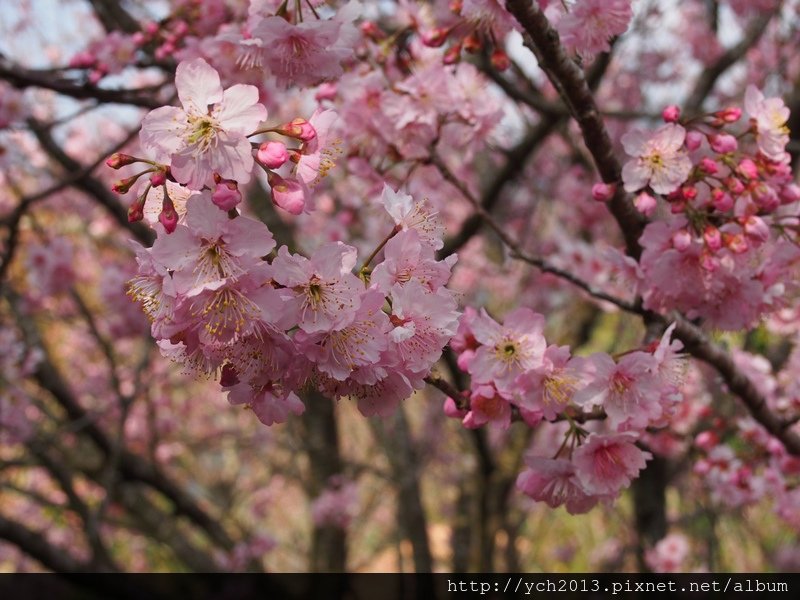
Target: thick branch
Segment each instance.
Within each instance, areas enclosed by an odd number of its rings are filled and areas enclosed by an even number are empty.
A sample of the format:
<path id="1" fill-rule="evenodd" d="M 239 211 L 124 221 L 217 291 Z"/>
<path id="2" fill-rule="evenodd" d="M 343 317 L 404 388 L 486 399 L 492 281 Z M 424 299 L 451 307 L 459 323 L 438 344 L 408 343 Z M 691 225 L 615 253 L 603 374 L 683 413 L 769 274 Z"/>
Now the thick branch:
<path id="1" fill-rule="evenodd" d="M 116 195 L 106 188 L 101 182 L 84 171 L 82 165 L 70 157 L 55 141 L 48 128 L 33 119 L 29 119 L 28 123 L 45 152 L 58 162 L 67 172 L 81 173 L 81 176 L 77 178 L 74 185 L 89 195 L 108 212 L 119 225 L 133 234 L 140 243 L 150 246 L 155 238 L 152 231 L 140 223 L 129 223 L 126 209 L 122 205 Z"/>
<path id="2" fill-rule="evenodd" d="M 37 87 L 54 91 L 60 94 L 81 100 L 94 100 L 101 103 L 109 103 L 124 104 L 153 109 L 164 105 L 151 95 L 138 90 L 118 89 L 106 89 L 60 76 L 59 71 L 27 69 L 13 63 L 0 54 L 0 77 L 19 89 L 24 89 L 30 87 Z"/>
<path id="3" fill-rule="evenodd" d="M 0 538 L 5 540 L 16 546 L 25 553 L 41 563 L 47 568 L 55 572 L 64 573 L 85 572 L 93 570 L 91 565 L 79 562 L 61 548 L 54 547 L 40 534 L 31 530 L 20 524 L 6 518 L 0 513 Z"/>
<path id="4" fill-rule="evenodd" d="M 536 2 L 528 0 L 507 0 L 506 6 L 524 28 L 523 39 L 525 44 L 536 56 L 540 68 L 545 72 L 580 127 L 587 148 L 603 181 L 607 183 L 619 184 L 621 178 L 621 165 L 616 156 L 612 144 L 584 73 L 580 68 L 567 54 L 560 42 L 557 31 L 553 28 Z M 646 222 L 632 204 L 618 184 L 617 191 L 609 204 L 609 208 L 621 227 L 628 254 L 637 259 L 641 251 L 638 240 Z"/>

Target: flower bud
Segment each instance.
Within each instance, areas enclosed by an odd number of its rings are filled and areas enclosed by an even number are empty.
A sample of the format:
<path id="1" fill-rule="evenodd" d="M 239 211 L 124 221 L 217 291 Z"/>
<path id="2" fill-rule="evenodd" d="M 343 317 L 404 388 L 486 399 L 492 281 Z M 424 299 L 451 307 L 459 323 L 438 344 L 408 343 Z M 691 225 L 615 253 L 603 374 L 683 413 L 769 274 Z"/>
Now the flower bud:
<path id="1" fill-rule="evenodd" d="M 719 229 L 712 225 L 707 225 L 703 233 L 703 237 L 707 247 L 713 251 L 719 250 L 722 246 L 722 238 Z"/>
<path id="2" fill-rule="evenodd" d="M 637 210 L 645 216 L 651 216 L 657 207 L 657 203 L 656 198 L 646 192 L 642 192 L 634 198 L 634 204 Z"/>
<path id="3" fill-rule="evenodd" d="M 142 174 L 142 173 L 117 181 L 113 184 L 111 189 L 116 193 L 121 194 L 126 194 Z"/>
<path id="4" fill-rule="evenodd" d="M 451 65 L 455 64 L 459 62 L 461 58 L 462 44 L 455 44 L 448 48 L 443 57 L 443 64 L 447 65 Z"/>
<path id="5" fill-rule="evenodd" d="M 685 229 L 681 229 L 673 234 L 672 239 L 672 243 L 674 248 L 680 252 L 682 252 L 688 249 L 692 242 L 692 238 L 690 232 Z"/>
<path id="6" fill-rule="evenodd" d="M 167 180 L 166 176 L 166 172 L 163 170 L 159 170 L 152 173 L 150 177 L 150 182 L 152 186 L 157 187 L 161 186 L 165 184 Z"/>
<path id="7" fill-rule="evenodd" d="M 467 52 L 473 54 L 478 52 L 482 49 L 483 45 L 481 40 L 477 33 L 473 32 L 464 39 L 463 44 L 463 49 Z"/>
<path id="8" fill-rule="evenodd" d="M 137 197 L 128 209 L 127 218 L 128 216 L 128 222 L 132 223 L 140 221 L 143 219 L 144 215 L 143 211 L 146 200 L 146 195 L 141 196 Z"/>
<path id="9" fill-rule="evenodd" d="M 284 143 L 271 141 L 262 143 L 259 148 L 257 154 L 257 159 L 259 163 L 270 169 L 276 169 L 283 165 L 289 158 L 289 154 Z"/>
<path id="10" fill-rule="evenodd" d="M 366 36 L 374 41 L 380 41 L 386 37 L 385 33 L 372 21 L 364 21 L 360 26 L 361 32 Z"/>
<path id="11" fill-rule="evenodd" d="M 697 150 L 701 146 L 704 135 L 699 132 L 693 130 L 686 133 L 685 144 L 687 150 L 692 151 Z"/>
<path id="12" fill-rule="evenodd" d="M 739 120 L 741 116 L 742 112 L 740 108 L 736 107 L 729 107 L 714 113 L 714 116 L 721 121 L 725 123 L 733 123 Z"/>
<path id="13" fill-rule="evenodd" d="M 212 194 L 212 202 L 219 208 L 227 212 L 235 208 L 240 203 L 242 198 L 236 181 L 219 178 L 217 182 L 217 186 Z M 215 180 L 217 179 L 216 175 Z"/>
<path id="14" fill-rule="evenodd" d="M 495 69 L 499 71 L 503 71 L 507 70 L 510 66 L 510 60 L 507 54 L 503 50 L 499 49 L 495 49 L 490 58 L 490 62 Z"/>
<path id="15" fill-rule="evenodd" d="M 272 198 L 274 203 L 279 207 L 294 215 L 298 215 L 302 213 L 305 206 L 305 191 L 302 184 L 297 179 L 285 179 L 274 173 L 270 173 L 269 178 L 269 183 L 272 189 Z"/>
<path id="16" fill-rule="evenodd" d="M 719 168 L 716 162 L 712 159 L 708 157 L 704 157 L 700 162 L 700 168 L 706 173 L 712 175 L 716 174 L 718 172 Z"/>
<path id="17" fill-rule="evenodd" d="M 429 47 L 436 48 L 441 47 L 444 43 L 449 35 L 451 29 L 442 27 L 438 27 L 426 32 L 423 32 L 420 37 L 423 44 Z"/>
<path id="18" fill-rule="evenodd" d="M 740 174 L 749 179 L 758 179 L 758 167 L 751 159 L 745 158 L 738 164 L 737 170 Z"/>
<path id="19" fill-rule="evenodd" d="M 750 239 L 759 243 L 766 242 L 769 238 L 770 233 L 768 224 L 761 218 L 755 215 L 750 215 L 744 219 L 743 226 L 745 233 Z"/>
<path id="20" fill-rule="evenodd" d="M 715 209 L 721 212 L 726 212 L 732 209 L 734 205 L 734 200 L 730 194 L 719 188 L 714 188 L 711 192 L 712 203 Z"/>
<path id="21" fill-rule="evenodd" d="M 312 125 L 305 119 L 299 117 L 288 123 L 281 126 L 276 130 L 280 133 L 289 137 L 293 137 L 305 141 L 313 140 L 316 136 L 316 131 Z"/>
<path id="22" fill-rule="evenodd" d="M 720 154 L 727 154 L 736 151 L 738 147 L 738 142 L 734 136 L 727 134 L 710 135 L 709 138 L 710 145 L 713 151 Z"/>
<path id="23" fill-rule="evenodd" d="M 173 203 L 169 197 L 165 192 L 162 204 L 162 209 L 159 215 L 158 219 L 168 234 L 173 233 L 177 227 L 178 220 L 178 216 Z"/>
<path id="24" fill-rule="evenodd" d="M 663 109 L 662 113 L 662 117 L 665 122 L 670 123 L 677 123 L 680 117 L 680 108 L 675 105 L 669 105 Z"/>
<path id="25" fill-rule="evenodd" d="M 450 397 L 446 397 L 443 408 L 444 414 L 448 417 L 461 419 L 469 412 L 463 409 L 459 409 L 455 401 Z"/>
<path id="26" fill-rule="evenodd" d="M 139 162 L 138 158 L 126 154 L 120 153 L 114 153 L 107 159 L 106 164 L 109 167 L 116 170 L 134 163 Z"/>
<path id="27" fill-rule="evenodd" d="M 614 184 L 608 184 L 602 182 L 592 185 L 592 196 L 595 201 L 602 202 L 608 202 L 613 198 L 616 189 Z"/>

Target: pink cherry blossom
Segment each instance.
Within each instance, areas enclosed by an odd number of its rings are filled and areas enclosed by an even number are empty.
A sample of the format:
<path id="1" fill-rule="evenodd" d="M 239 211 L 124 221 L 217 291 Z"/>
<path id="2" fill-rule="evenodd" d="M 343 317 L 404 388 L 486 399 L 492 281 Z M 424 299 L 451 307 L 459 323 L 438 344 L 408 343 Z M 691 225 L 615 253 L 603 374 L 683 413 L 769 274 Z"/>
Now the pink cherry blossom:
<path id="1" fill-rule="evenodd" d="M 627 154 L 633 158 L 624 165 L 622 174 L 625 190 L 629 192 L 635 192 L 649 185 L 654 192 L 661 194 L 667 194 L 673 191 L 685 181 L 692 167 L 692 163 L 683 147 L 686 131 L 682 126 L 674 123 L 668 123 L 653 133 L 633 129 L 622 137 L 622 143 Z"/>
<path id="2" fill-rule="evenodd" d="M 444 226 L 437 213 L 432 211 L 422 202 L 416 201 L 408 194 L 392 190 L 388 185 L 384 185 L 381 200 L 386 210 L 393 219 L 396 225 L 403 230 L 412 229 L 416 230 L 422 242 L 432 245 L 437 250 L 443 246 L 443 240 Z"/>
<path id="3" fill-rule="evenodd" d="M 399 232 L 387 243 L 384 252 L 384 260 L 376 266 L 371 276 L 371 285 L 387 294 L 395 284 L 404 285 L 410 281 L 417 281 L 434 293 L 449 280 L 451 268 L 457 257 L 452 255 L 443 261 L 436 261 L 433 247 L 422 242 L 418 233 L 414 229 Z"/>
<path id="4" fill-rule="evenodd" d="M 765 156 L 772 160 L 781 161 L 785 155 L 785 147 L 789 140 L 789 130 L 786 124 L 791 113 L 781 98 L 766 98 L 755 86 L 751 85 L 747 87 L 744 104 L 746 111 L 755 122 L 757 130 L 756 137 L 759 149 Z"/>
<path id="5" fill-rule="evenodd" d="M 578 0 L 569 12 L 558 21 L 558 29 L 564 44 L 582 54 L 593 55 L 600 52 L 610 51 L 609 40 L 613 37 L 625 32 L 632 17 L 631 0 Z"/>
<path id="6" fill-rule="evenodd" d="M 335 20 L 311 20 L 293 24 L 279 16 L 269 16 L 253 27 L 252 35 L 261 41 L 262 47 L 270 51 L 264 53 L 264 63 L 269 73 L 275 77 L 280 85 L 286 87 L 290 85 L 307 86 L 340 76 L 343 71 L 340 63 L 352 55 L 353 49 L 342 43 L 341 36 L 342 23 Z"/>
<path id="7" fill-rule="evenodd" d="M 606 435 L 590 434 L 584 443 L 575 450 L 572 457 L 577 478 L 588 493 L 595 494 L 614 494 L 629 486 L 631 482 L 645 466 L 647 460 L 651 459 L 652 455 L 639 449 L 635 444 L 636 436 L 629 433 Z"/>
<path id="8" fill-rule="evenodd" d="M 254 86 L 238 84 L 223 91 L 218 73 L 202 58 L 182 62 L 178 65 L 175 82 L 183 109 L 169 106 L 152 110 L 144 119 L 140 136 L 142 146 L 160 162 L 170 165 L 174 179 L 196 190 L 211 184 L 213 174 L 242 183 L 248 182 L 254 162 L 250 145 L 246 135 L 254 131 L 260 122 L 267 118 L 267 109 L 259 101 L 258 89 Z"/>
<path id="9" fill-rule="evenodd" d="M 584 407 L 602 406 L 608 416 L 609 426 L 617 428 L 624 424 L 627 428 L 642 429 L 652 420 L 660 417 L 662 408 L 659 403 L 659 382 L 654 375 L 657 364 L 651 354 L 643 352 L 633 352 L 622 357 L 618 364 L 609 355 L 602 353 L 593 354 L 587 359 L 583 359 L 584 372 L 589 381 L 588 385 L 575 393 L 573 402 Z"/>
<path id="10" fill-rule="evenodd" d="M 476 428 L 488 423 L 494 423 L 507 430 L 511 422 L 511 412 L 510 395 L 500 392 L 491 384 L 483 384 L 474 388 L 470 396 L 470 409 L 463 419 L 464 426 L 468 428 Z"/>
<path id="11" fill-rule="evenodd" d="M 563 505 L 570 514 L 581 514 L 589 511 L 598 503 L 598 497 L 587 493 L 577 478 L 574 465 L 569 460 L 561 459 L 550 459 L 532 455 L 525 457 L 526 469 L 518 476 L 516 484 L 517 488 L 535 500 L 544 502 L 553 509 Z"/>
<path id="12" fill-rule="evenodd" d="M 475 338 L 481 345 L 477 350 L 474 360 L 469 364 L 469 372 L 478 382 L 494 382 L 501 389 L 509 387 L 517 376 L 526 371 L 542 366 L 546 344 L 542 331 L 544 326 L 544 317 L 526 308 L 519 308 L 507 315 L 501 326 L 482 309 L 472 326 Z"/>
<path id="13" fill-rule="evenodd" d="M 361 301 L 361 293 L 364 289 L 363 283 L 351 272 L 355 265 L 357 254 L 356 249 L 339 242 L 323 245 L 309 259 L 299 255 L 291 255 L 285 247 L 281 247 L 277 256 L 272 263 L 274 270 L 274 280 L 287 288 L 287 306 L 301 329 L 307 333 L 327 331 L 343 327 L 352 322 Z"/>

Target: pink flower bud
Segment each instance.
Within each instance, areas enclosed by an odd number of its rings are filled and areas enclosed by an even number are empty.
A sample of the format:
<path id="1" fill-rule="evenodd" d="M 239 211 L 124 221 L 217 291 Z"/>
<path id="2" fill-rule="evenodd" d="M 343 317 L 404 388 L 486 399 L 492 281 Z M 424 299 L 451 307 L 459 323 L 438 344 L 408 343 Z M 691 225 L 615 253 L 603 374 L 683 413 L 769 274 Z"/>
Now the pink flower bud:
<path id="1" fill-rule="evenodd" d="M 725 181 L 725 185 L 732 194 L 737 196 L 741 194 L 745 189 L 744 185 L 738 178 L 734 177 L 728 177 Z"/>
<path id="2" fill-rule="evenodd" d="M 656 198 L 646 192 L 642 192 L 634 198 L 634 204 L 639 212 L 646 216 L 651 216 L 657 207 L 657 203 Z"/>
<path id="3" fill-rule="evenodd" d="M 732 209 L 734 205 L 734 201 L 731 195 L 719 188 L 714 188 L 711 193 L 712 203 L 715 209 L 721 212 L 726 212 Z"/>
<path id="4" fill-rule="evenodd" d="M 725 123 L 733 123 L 739 120 L 741 116 L 742 112 L 740 108 L 736 107 L 729 107 L 714 113 L 714 116 L 720 120 Z"/>
<path id="5" fill-rule="evenodd" d="M 121 194 L 126 194 L 141 175 L 142 173 L 117 181 L 113 184 L 111 189 L 116 193 Z"/>
<path id="6" fill-rule="evenodd" d="M 257 160 L 266 167 L 270 169 L 276 169 L 283 165 L 289 158 L 289 154 L 284 143 L 271 141 L 261 144 L 257 153 Z"/>
<path id="7" fill-rule="evenodd" d="M 269 179 L 269 183 L 272 189 L 272 197 L 275 204 L 284 210 L 294 215 L 298 215 L 302 213 L 305 206 L 305 191 L 301 183 L 297 180 L 292 178 L 288 179 L 283 178 L 274 173 L 270 173 Z"/>
<path id="8" fill-rule="evenodd" d="M 451 65 L 456 64 L 460 61 L 461 57 L 462 44 L 455 44 L 448 48 L 443 57 L 443 64 L 447 65 Z"/>
<path id="9" fill-rule="evenodd" d="M 115 153 L 107 159 L 106 164 L 109 167 L 116 170 L 122 167 L 139 162 L 139 159 L 129 155 L 121 153 Z"/>
<path id="10" fill-rule="evenodd" d="M 665 122 L 670 123 L 677 123 L 680 117 L 680 108 L 675 105 L 669 105 L 663 109 L 662 113 L 662 117 Z"/>
<path id="11" fill-rule="evenodd" d="M 717 173 L 719 168 L 716 162 L 712 159 L 708 157 L 704 157 L 700 162 L 700 168 L 706 173 L 713 175 Z"/>
<path id="12" fill-rule="evenodd" d="M 736 233 L 738 234 L 723 234 L 723 245 L 736 254 L 741 254 L 747 252 L 749 248 L 749 245 L 742 234 Z"/>
<path id="13" fill-rule="evenodd" d="M 719 229 L 712 225 L 707 225 L 703 233 L 703 237 L 707 247 L 713 251 L 719 250 L 722 246 L 722 238 Z"/>
<path id="14" fill-rule="evenodd" d="M 757 206 L 767 212 L 771 212 L 778 208 L 781 203 L 777 193 L 773 188 L 765 184 L 756 185 L 752 192 L 752 198 Z"/>
<path id="15" fill-rule="evenodd" d="M 494 68 L 499 71 L 503 71 L 507 70 L 510 66 L 510 60 L 507 54 L 503 50 L 499 49 L 495 49 L 492 54 L 490 58 L 491 63 Z"/>
<path id="16" fill-rule="evenodd" d="M 143 211 L 146 200 L 146 196 L 142 195 L 135 200 L 129 207 L 127 215 L 129 223 L 132 223 L 143 220 L 144 215 Z"/>
<path id="17" fill-rule="evenodd" d="M 782 204 L 790 204 L 800 200 L 800 186 L 792 183 L 785 186 L 781 189 L 779 194 Z"/>
<path id="18" fill-rule="evenodd" d="M 694 442 L 697 447 L 707 452 L 709 451 L 719 444 L 719 437 L 715 432 L 707 430 L 700 433 L 696 436 Z"/>
<path id="19" fill-rule="evenodd" d="M 594 200 L 601 202 L 607 202 L 611 200 L 615 193 L 615 184 L 608 184 L 601 182 L 593 185 L 592 190 L 592 196 Z"/>
<path id="20" fill-rule="evenodd" d="M 688 151 L 692 151 L 696 150 L 701 146 L 702 142 L 704 136 L 700 132 L 692 130 L 687 132 L 685 140 L 685 145 Z"/>
<path id="21" fill-rule="evenodd" d="M 152 21 L 147 23 L 146 24 L 144 28 L 144 29 L 148 34 L 153 35 L 159 31 L 159 27 L 158 23 Z"/>
<path id="22" fill-rule="evenodd" d="M 736 151 L 738 147 L 738 142 L 734 136 L 727 134 L 710 135 L 709 138 L 710 145 L 713 151 L 722 154 L 730 153 Z"/>
<path id="23" fill-rule="evenodd" d="M 292 121 L 279 127 L 278 130 L 281 134 L 299 139 L 303 141 L 310 141 L 317 137 L 316 131 L 312 125 L 306 120 L 302 118 L 297 118 Z"/>
<path id="24" fill-rule="evenodd" d="M 152 186 L 157 187 L 165 184 L 167 179 L 166 176 L 166 172 L 162 170 L 159 170 L 152 173 L 150 177 L 150 182 Z"/>
<path id="25" fill-rule="evenodd" d="M 142 31 L 137 31 L 132 35 L 131 39 L 133 43 L 137 46 L 143 46 L 147 41 L 147 37 Z"/>
<path id="26" fill-rule="evenodd" d="M 446 40 L 450 32 L 449 28 L 439 27 L 432 30 L 422 33 L 420 37 L 423 44 L 429 47 L 436 48 L 441 47 Z"/>
<path id="27" fill-rule="evenodd" d="M 380 41 L 386 37 L 385 33 L 372 21 L 365 21 L 361 24 L 360 28 L 363 34 L 374 41 Z"/>
<path id="28" fill-rule="evenodd" d="M 173 233 L 177 227 L 178 219 L 178 215 L 171 199 L 165 193 L 162 205 L 162 209 L 159 215 L 158 219 L 168 234 Z"/>
<path id="29" fill-rule="evenodd" d="M 220 178 L 212 195 L 212 202 L 219 208 L 225 211 L 229 211 L 233 209 L 240 203 L 242 198 L 236 181 L 223 179 Z"/>
<path id="30" fill-rule="evenodd" d="M 758 179 L 758 167 L 751 159 L 745 158 L 738 164 L 737 170 L 741 175 L 749 179 Z"/>
<path id="31" fill-rule="evenodd" d="M 83 51 L 78 53 L 71 58 L 69 62 L 69 67 L 71 68 L 84 69 L 92 67 L 95 63 L 96 59 L 93 54 L 87 51 Z"/>
<path id="32" fill-rule="evenodd" d="M 315 99 L 319 102 L 326 100 L 335 100 L 337 93 L 337 86 L 333 83 L 328 82 L 324 82 L 319 86 L 315 95 Z"/>
<path id="33" fill-rule="evenodd" d="M 461 409 L 459 409 L 455 401 L 450 397 L 446 397 L 443 408 L 444 412 L 447 417 L 454 418 L 462 419 L 466 415 L 468 411 Z"/>
<path id="34" fill-rule="evenodd" d="M 473 32 L 464 39 L 463 44 L 463 48 L 466 52 L 474 54 L 482 50 L 483 46 L 483 43 L 481 39 L 477 34 Z"/>
<path id="35" fill-rule="evenodd" d="M 692 237 L 690 233 L 685 229 L 681 229 L 673 234 L 672 239 L 672 243 L 674 248 L 680 252 L 682 252 L 688 249 L 692 242 Z"/>
<path id="36" fill-rule="evenodd" d="M 694 200 L 697 196 L 697 189 L 691 185 L 687 185 L 680 188 L 681 194 L 684 199 L 688 201 Z"/>
<path id="37" fill-rule="evenodd" d="M 719 268 L 720 264 L 720 260 L 705 248 L 700 255 L 700 266 L 705 270 L 709 272 L 714 272 Z"/>
<path id="38" fill-rule="evenodd" d="M 744 221 L 743 226 L 745 233 L 750 239 L 760 243 L 766 242 L 769 238 L 770 232 L 769 227 L 764 220 L 757 216 L 752 215 L 745 218 Z"/>

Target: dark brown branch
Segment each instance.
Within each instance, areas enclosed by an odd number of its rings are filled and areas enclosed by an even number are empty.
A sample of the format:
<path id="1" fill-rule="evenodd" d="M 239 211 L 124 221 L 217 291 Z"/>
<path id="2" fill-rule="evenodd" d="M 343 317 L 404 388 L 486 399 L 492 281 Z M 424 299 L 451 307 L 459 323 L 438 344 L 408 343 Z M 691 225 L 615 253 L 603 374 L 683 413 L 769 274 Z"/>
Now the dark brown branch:
<path id="1" fill-rule="evenodd" d="M 14 87 L 20 89 L 35 87 L 51 90 L 63 95 L 80 100 L 94 100 L 101 103 L 110 103 L 131 105 L 151 109 L 157 108 L 163 105 L 150 93 L 152 90 L 107 89 L 61 76 L 58 71 L 29 69 L 16 65 L 0 54 L 0 79 L 4 79 Z"/>
<path id="2" fill-rule="evenodd" d="M 558 35 L 535 2 L 528 0 L 507 0 L 507 7 L 525 29 L 523 36 L 525 43 L 536 55 L 540 66 L 546 73 L 579 124 L 586 144 L 604 181 L 608 183 L 619 183 L 620 166 L 591 93 L 581 70 L 567 55 L 560 43 Z M 738 370 L 729 354 L 715 344 L 697 327 L 680 315 L 670 318 L 677 322 L 676 335 L 685 345 L 688 352 L 711 365 L 721 374 L 731 392 L 739 396 L 753 417 L 784 444 L 789 452 L 800 456 L 800 436 L 790 430 L 790 426 L 770 410 L 766 401 L 746 375 Z M 619 188 L 609 207 L 625 237 L 628 254 L 637 259 L 640 253 L 638 241 L 645 223 Z M 660 315 L 639 309 L 634 311 L 643 316 L 646 322 L 656 320 L 666 325 L 669 321 Z"/>
<path id="3" fill-rule="evenodd" d="M 528 0 L 507 0 L 506 6 L 524 28 L 523 38 L 525 45 L 535 54 L 539 65 L 556 88 L 582 132 L 585 143 L 592 156 L 596 167 L 603 181 L 611 184 L 620 184 L 621 178 L 621 165 L 616 156 L 609 136 L 587 80 L 582 70 L 567 54 L 560 42 L 557 31 L 553 28 L 536 2 Z M 617 185 L 617 191 L 609 204 L 609 208 L 621 227 L 628 254 L 637 259 L 641 251 L 638 240 L 646 222 L 629 200 L 620 185 Z"/>
<path id="4" fill-rule="evenodd" d="M 68 155 L 64 151 L 53 138 L 49 129 L 33 119 L 29 119 L 28 124 L 44 150 L 69 173 L 81 173 L 73 185 L 86 193 L 105 209 L 119 225 L 134 235 L 138 241 L 145 245 L 151 245 L 155 237 L 152 231 L 140 223 L 129 223 L 126 209 L 120 202 L 116 195 L 105 187 L 100 181 L 84 171 L 83 166 Z"/>
<path id="5" fill-rule="evenodd" d="M 2 221 L 0 225 L 8 227 L 9 231 L 5 248 L 0 265 L 0 281 L 1 283 L 14 257 L 19 239 L 19 229 L 22 218 L 32 205 L 49 197 L 77 183 L 85 177 L 89 176 L 106 158 L 126 145 L 136 136 L 137 132 L 133 131 L 122 140 L 100 156 L 91 164 L 86 167 L 73 172 L 57 183 L 37 193 L 21 198 L 14 210 Z"/>
<path id="6" fill-rule="evenodd" d="M 555 116 L 547 115 L 537 126 L 530 130 L 524 138 L 513 148 L 508 151 L 503 165 L 486 187 L 481 195 L 480 205 L 485 212 L 491 213 L 499 201 L 504 190 L 523 170 L 533 153 L 558 126 L 566 121 L 566 115 Z M 440 260 L 456 252 L 462 247 L 479 231 L 485 220 L 478 214 L 475 214 L 465 220 L 459 232 L 445 242 L 444 246 L 439 253 Z M 599 84 L 609 64 L 608 54 L 599 58 L 592 66 L 587 77 L 588 85 L 592 88 Z"/>
<path id="7" fill-rule="evenodd" d="M 127 33 L 134 33 L 140 30 L 139 23 L 131 16 L 118 0 L 87 0 L 92 6 L 97 17 L 107 31 L 121 30 Z"/>
<path id="8" fill-rule="evenodd" d="M 91 564 L 79 562 L 63 549 L 54 546 L 47 541 L 44 536 L 16 522 L 9 520 L 0 513 L 0 538 L 5 540 L 16 546 L 26 554 L 38 561 L 47 568 L 55 572 L 64 573 L 86 572 L 95 570 Z"/>

